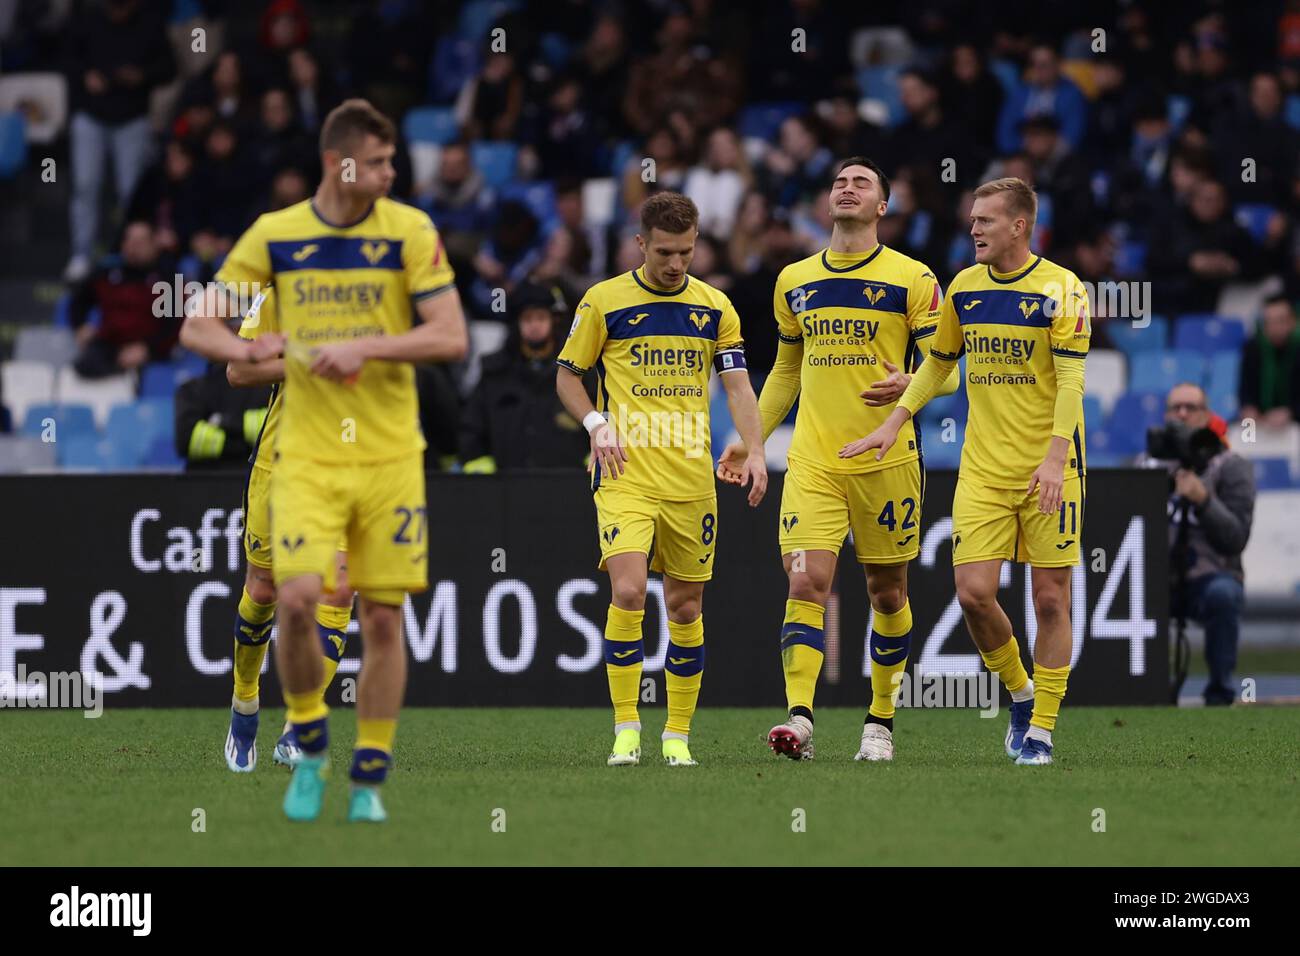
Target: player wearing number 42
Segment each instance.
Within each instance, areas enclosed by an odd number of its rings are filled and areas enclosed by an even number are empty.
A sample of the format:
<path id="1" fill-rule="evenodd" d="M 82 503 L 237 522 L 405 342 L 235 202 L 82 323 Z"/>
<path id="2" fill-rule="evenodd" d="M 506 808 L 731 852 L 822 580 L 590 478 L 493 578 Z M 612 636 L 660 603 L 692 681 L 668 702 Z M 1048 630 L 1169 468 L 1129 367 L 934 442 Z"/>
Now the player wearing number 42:
<path id="1" fill-rule="evenodd" d="M 734 421 L 751 450 L 737 468 L 736 483 L 750 483 L 749 504 L 756 507 L 766 490 L 767 478 L 757 403 L 746 370 L 739 318 L 726 295 L 688 274 L 698 230 L 698 210 L 689 198 L 665 191 L 643 204 L 638 241 L 645 263 L 633 271 L 596 284 L 581 298 L 567 342 L 558 357 L 557 390 L 565 408 L 590 431 L 592 488 L 596 510 L 602 568 L 609 572 L 612 596 L 605 628 L 604 651 L 614 715 L 615 742 L 606 763 L 613 767 L 639 764 L 641 722 L 637 711 L 644 657 L 642 633 L 648 570 L 663 571 L 670 638 L 665 661 L 668 719 L 662 738 L 663 757 L 669 766 L 693 766 L 688 737 L 701 686 L 705 659 L 702 602 L 704 583 L 711 578 L 717 544 L 717 510 L 708 421 L 709 369 L 719 372 Z M 580 378 L 593 367 L 598 375 L 597 405 L 593 406 Z"/>
<path id="2" fill-rule="evenodd" d="M 1071 568 L 1079 562 L 1085 488 L 1085 458 L 1082 404 L 1085 360 L 1091 333 L 1086 291 L 1071 272 L 1029 251 L 1038 203 L 1032 188 L 1017 178 L 989 181 L 976 190 L 970 219 L 977 263 L 956 275 L 944 303 L 928 361 L 913 380 L 886 421 L 865 438 L 848 443 L 840 453 L 847 460 L 877 448 L 876 459 L 888 454 L 913 415 L 934 395 L 964 352 L 970 409 L 953 508 L 952 548 L 956 588 L 967 626 L 989 670 L 999 674 L 1013 700 L 1004 749 L 1020 766 L 1052 763 L 1052 739 L 1071 664 Z M 1032 681 L 1023 666 L 1010 622 L 996 600 L 1003 560 L 1026 561 L 1032 568 L 1032 594 L 1037 630 Z"/>
<path id="3" fill-rule="evenodd" d="M 857 559 L 864 569 L 872 610 L 870 644 L 872 695 L 856 760 L 892 760 L 894 714 L 900 679 L 908 658 L 912 623 L 907 594 L 907 563 L 919 553 L 924 476 L 920 437 L 909 422 L 897 447 L 881 459 L 844 460 L 837 455 L 844 443 L 879 425 L 930 348 L 941 296 L 936 276 L 925 265 L 878 243 L 877 224 L 887 209 L 891 185 L 881 169 L 867 157 L 851 157 L 840 162 L 828 196 L 833 229 L 829 248 L 784 269 L 775 284 L 774 307 L 779 333 L 779 356 L 759 398 L 765 438 L 785 419 L 797 397 L 800 401 L 784 487 L 778 539 L 790 585 L 780 643 L 789 716 L 767 734 L 773 751 L 801 761 L 813 758 L 813 695 L 823 659 L 825 611 L 839 552 L 851 529 Z M 728 481 L 747 452 L 744 442 L 728 446 L 719 462 L 719 476 Z M 953 375 L 946 391 L 957 386 Z"/>

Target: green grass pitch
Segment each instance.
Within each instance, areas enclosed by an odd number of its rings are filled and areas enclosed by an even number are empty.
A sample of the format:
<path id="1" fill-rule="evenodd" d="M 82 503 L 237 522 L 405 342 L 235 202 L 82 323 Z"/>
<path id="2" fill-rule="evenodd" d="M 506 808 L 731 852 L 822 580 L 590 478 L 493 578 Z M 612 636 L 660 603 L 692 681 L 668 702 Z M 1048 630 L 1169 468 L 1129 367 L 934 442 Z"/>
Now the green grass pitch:
<path id="1" fill-rule="evenodd" d="M 816 762 L 796 763 L 768 753 L 763 736 L 780 710 L 701 709 L 691 741 L 697 768 L 666 768 L 658 755 L 663 709 L 644 711 L 643 760 L 639 768 L 605 768 L 611 723 L 606 711 L 586 709 L 411 709 L 402 714 L 395 767 L 384 793 L 391 820 L 380 827 L 344 823 L 354 714 L 340 708 L 332 719 L 334 771 L 324 813 L 316 824 L 288 824 L 279 809 L 288 774 L 269 760 L 283 711 L 263 712 L 257 771 L 239 776 L 226 771 L 221 753 L 227 712 L 216 710 L 118 710 L 89 721 L 78 712 L 9 712 L 3 716 L 5 785 L 0 788 L 0 861 L 7 865 L 700 864 L 1255 865 L 1300 863 L 1296 709 L 1273 707 L 1195 710 L 1065 707 L 1057 733 L 1057 764 L 1044 768 L 1016 768 L 1000 751 L 1006 716 L 981 720 L 974 711 L 900 710 L 893 765 L 855 764 L 861 713 L 845 709 L 818 712 Z M 206 812 L 206 832 L 192 831 L 197 808 Z M 1096 809 L 1104 810 L 1105 832 L 1095 832 Z"/>

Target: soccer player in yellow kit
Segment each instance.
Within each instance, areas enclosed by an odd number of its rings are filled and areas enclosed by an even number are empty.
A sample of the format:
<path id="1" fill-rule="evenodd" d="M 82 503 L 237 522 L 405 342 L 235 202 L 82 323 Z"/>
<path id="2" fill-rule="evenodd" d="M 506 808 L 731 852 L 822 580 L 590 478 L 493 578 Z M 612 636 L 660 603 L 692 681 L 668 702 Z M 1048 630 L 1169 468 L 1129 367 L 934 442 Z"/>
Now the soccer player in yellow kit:
<path id="1" fill-rule="evenodd" d="M 888 206 L 889 180 L 876 164 L 866 157 L 851 157 L 840 162 L 828 196 L 833 227 L 830 247 L 784 269 L 777 280 L 773 306 L 779 328 L 779 352 L 759 401 L 765 439 L 800 399 L 782 498 L 779 543 L 789 583 L 781 647 L 789 719 L 770 730 L 767 741 L 775 752 L 797 759 L 813 759 L 813 697 L 824 654 L 823 621 L 839 552 L 851 529 L 857 560 L 863 565 L 873 614 L 870 642 L 872 696 L 856 760 L 891 761 L 895 704 L 910 645 L 911 611 L 907 595 L 907 563 L 919 553 L 924 474 L 919 435 L 909 423 L 904 441 L 884 460 L 849 462 L 837 457 L 843 443 L 877 425 L 911 380 L 909 374 L 927 353 L 938 314 L 940 291 L 935 275 L 925 265 L 878 243 L 877 224 Z M 719 478 L 732 481 L 746 450 L 744 442 L 728 445 L 719 462 Z"/>
<path id="2" fill-rule="evenodd" d="M 557 392 L 567 411 L 588 428 L 592 453 L 592 482 L 601 554 L 600 568 L 609 572 L 612 596 L 605 627 L 604 652 L 614 714 L 615 742 L 606 764 L 619 766 L 639 764 L 641 725 L 637 707 L 644 656 L 642 635 L 648 568 L 663 572 L 670 641 L 665 662 L 668 716 L 662 740 L 663 757 L 669 766 L 694 766 L 688 736 L 700 689 L 705 658 L 702 606 L 703 584 L 711 578 L 718 533 L 715 483 L 711 460 L 708 387 L 711 367 L 719 373 L 737 428 L 752 450 L 738 468 L 738 483 L 752 482 L 748 498 L 751 507 L 759 504 L 768 485 L 757 404 L 746 370 L 739 318 L 726 295 L 688 273 L 698 231 L 698 211 L 691 199 L 667 191 L 653 196 L 643 204 L 638 242 L 645 259 L 640 268 L 594 285 L 582 299 L 558 361 Z M 582 376 L 594 367 L 599 378 L 596 407 L 583 387 Z"/>
<path id="3" fill-rule="evenodd" d="M 276 599 L 271 564 L 269 499 L 275 440 L 282 404 L 284 365 L 282 357 L 258 362 L 230 362 L 227 367 L 227 379 L 234 387 L 272 386 L 271 401 L 257 429 L 250 471 L 243 498 L 246 577 L 236 616 L 231 719 L 224 747 L 227 766 L 234 772 L 251 772 L 257 765 L 256 738 L 260 713 L 259 682 L 274 622 Z M 345 555 L 339 554 L 338 587 L 324 596 L 315 613 L 325 671 L 322 696 L 334 676 L 345 649 L 354 596 L 346 581 Z M 274 291 L 268 288 L 258 294 L 239 328 L 240 337 L 252 340 L 263 334 L 279 334 Z M 273 750 L 273 762 L 292 767 L 301 755 L 287 723 Z"/>
<path id="4" fill-rule="evenodd" d="M 930 356 L 886 422 L 865 438 L 847 444 L 840 454 L 849 459 L 874 448 L 887 453 L 912 415 L 924 405 L 964 352 L 970 409 L 953 507 L 953 559 L 956 588 L 967 626 L 988 669 L 999 674 L 1013 700 L 1004 749 L 1020 766 L 1052 763 L 1052 738 L 1071 663 L 1071 568 L 1078 563 L 1083 526 L 1085 459 L 1082 405 L 1085 360 L 1091 333 L 1086 291 L 1071 272 L 1029 251 L 1038 202 L 1032 188 L 1019 179 L 1005 177 L 977 188 L 971 218 L 977 264 L 958 273 L 949 288 Z M 1010 621 L 996 600 L 1003 560 L 1026 561 L 1032 568 L 1032 595 L 1037 625 L 1032 681 L 1023 666 Z"/>
<path id="5" fill-rule="evenodd" d="M 277 664 L 295 737 L 302 752 L 283 802 L 287 817 L 313 821 L 322 807 L 328 758 L 328 711 L 319 694 L 323 672 L 313 618 L 323 592 L 334 589 L 338 541 L 346 537 L 350 584 L 360 596 L 359 613 L 364 650 L 357 700 L 358 737 L 353 753 L 348 820 L 378 822 L 387 818 L 377 791 L 387 775 L 406 675 L 401 609 L 406 593 L 427 588 L 427 514 L 413 362 L 461 360 L 469 344 L 464 318 L 441 240 L 426 214 L 386 198 L 393 181 L 396 132 L 391 122 L 364 100 L 352 99 L 330 112 L 321 130 L 322 181 L 313 199 L 262 216 L 239 238 L 219 273 L 225 281 L 275 284 L 282 333 L 243 341 L 217 320 L 219 289 L 211 286 L 188 322 L 204 326 L 208 357 L 228 361 L 261 361 L 284 349 L 286 389 L 271 490 L 273 571 L 279 598 Z"/>

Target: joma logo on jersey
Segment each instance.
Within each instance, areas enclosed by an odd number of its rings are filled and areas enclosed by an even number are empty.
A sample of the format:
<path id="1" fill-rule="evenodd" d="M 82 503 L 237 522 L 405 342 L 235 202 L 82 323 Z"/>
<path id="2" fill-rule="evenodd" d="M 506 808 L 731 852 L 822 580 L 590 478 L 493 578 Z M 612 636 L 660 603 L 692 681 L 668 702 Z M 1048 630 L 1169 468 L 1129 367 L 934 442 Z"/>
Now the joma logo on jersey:
<path id="1" fill-rule="evenodd" d="M 980 335 L 972 330 L 967 330 L 963 336 L 967 354 L 972 355 L 990 354 L 1005 355 L 1018 360 L 1031 360 L 1036 344 L 1034 340 L 1011 336 L 996 336 Z"/>
<path id="2" fill-rule="evenodd" d="M 360 250 L 361 254 L 372 266 L 377 264 L 388 254 L 390 247 L 388 242 L 382 240 L 378 241 L 365 241 L 361 243 Z"/>
<path id="3" fill-rule="evenodd" d="M 1038 300 L 1026 299 L 1022 299 L 1018 306 L 1023 316 L 1027 319 L 1040 308 L 1040 303 Z"/>
<path id="4" fill-rule="evenodd" d="M 292 259 L 297 262 L 302 262 L 319 250 L 319 244 L 312 243 L 304 246 L 296 251 L 292 255 Z"/>
<path id="5" fill-rule="evenodd" d="M 704 351 L 700 349 L 651 347 L 638 342 L 631 345 L 631 367 L 677 366 L 693 370 L 705 368 Z"/>
<path id="6" fill-rule="evenodd" d="M 639 313 L 633 318 L 628 320 L 627 324 L 630 326 L 635 326 L 641 323 L 645 318 L 649 317 L 650 313 Z"/>
<path id="7" fill-rule="evenodd" d="M 887 293 L 887 289 L 867 284 L 862 293 L 872 305 L 877 304 Z"/>

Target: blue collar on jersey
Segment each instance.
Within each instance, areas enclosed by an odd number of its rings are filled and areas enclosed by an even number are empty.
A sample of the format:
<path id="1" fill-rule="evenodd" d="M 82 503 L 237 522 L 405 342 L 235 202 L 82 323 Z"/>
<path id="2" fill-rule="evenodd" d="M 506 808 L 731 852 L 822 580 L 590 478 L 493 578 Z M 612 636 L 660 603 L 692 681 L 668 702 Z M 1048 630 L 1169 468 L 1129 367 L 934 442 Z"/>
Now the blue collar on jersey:
<path id="1" fill-rule="evenodd" d="M 638 285 L 646 291 L 659 296 L 673 296 L 678 295 L 685 291 L 690 281 L 690 275 L 685 276 L 682 284 L 678 289 L 667 291 L 655 288 L 649 285 L 639 276 L 639 268 L 631 271 L 632 276 Z"/>
<path id="2" fill-rule="evenodd" d="M 839 273 L 850 272 L 862 267 L 874 260 L 885 247 L 882 243 L 878 243 L 876 249 L 864 259 L 859 262 L 843 267 L 835 267 L 830 264 L 828 258 L 829 247 L 823 251 L 821 258 L 823 266 L 829 271 Z"/>
<path id="3" fill-rule="evenodd" d="M 998 278 L 992 273 L 991 265 L 986 267 L 988 272 L 989 279 L 995 283 L 1004 284 L 1014 283 L 1030 273 L 1042 260 L 1042 256 L 1036 256 L 1033 262 L 1019 273 L 1008 278 Z"/>
<path id="4" fill-rule="evenodd" d="M 359 218 L 352 222 L 348 223 L 336 223 L 332 222 L 323 216 L 315 203 L 314 198 L 310 201 L 310 207 L 314 215 L 324 224 L 332 228 L 343 229 L 354 227 L 364 221 L 370 215 L 374 208 L 373 202 Z"/>

